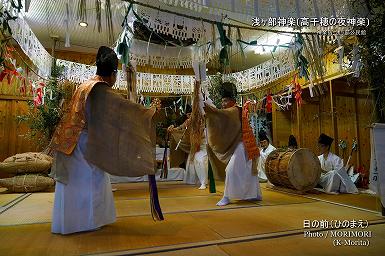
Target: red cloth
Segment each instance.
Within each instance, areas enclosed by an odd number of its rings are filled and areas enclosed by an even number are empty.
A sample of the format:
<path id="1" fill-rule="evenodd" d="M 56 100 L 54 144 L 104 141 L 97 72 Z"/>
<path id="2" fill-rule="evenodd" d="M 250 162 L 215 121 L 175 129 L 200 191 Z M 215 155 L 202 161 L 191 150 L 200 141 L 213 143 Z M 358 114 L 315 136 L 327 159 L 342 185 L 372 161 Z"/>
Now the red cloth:
<path id="1" fill-rule="evenodd" d="M 26 80 L 23 76 L 22 79 L 21 77 L 22 83 L 19 89 L 20 89 L 20 93 L 24 95 L 25 97 L 26 93 L 26 87 L 27 89 L 26 84 Z"/>
<path id="2" fill-rule="evenodd" d="M 294 86 L 295 96 L 296 101 L 300 106 L 302 103 L 302 98 L 301 93 L 302 95 L 302 90 L 300 84 L 299 84 L 297 75 L 295 75 L 292 82 Z"/>
<path id="3" fill-rule="evenodd" d="M 267 113 L 271 113 L 272 111 L 272 98 L 271 94 L 268 94 L 266 97 L 266 111 Z"/>
<path id="4" fill-rule="evenodd" d="M 35 107 L 40 106 L 42 103 L 43 98 L 42 98 L 43 96 L 42 87 L 38 87 L 35 92 L 36 92 L 36 95 L 33 100 L 34 102 Z"/>
<path id="5" fill-rule="evenodd" d="M 19 76 L 19 74 L 16 70 L 12 70 L 7 69 L 3 70 L 0 74 L 0 81 L 1 83 L 6 76 L 7 78 L 8 85 L 10 85 L 13 77 L 15 76 Z"/>

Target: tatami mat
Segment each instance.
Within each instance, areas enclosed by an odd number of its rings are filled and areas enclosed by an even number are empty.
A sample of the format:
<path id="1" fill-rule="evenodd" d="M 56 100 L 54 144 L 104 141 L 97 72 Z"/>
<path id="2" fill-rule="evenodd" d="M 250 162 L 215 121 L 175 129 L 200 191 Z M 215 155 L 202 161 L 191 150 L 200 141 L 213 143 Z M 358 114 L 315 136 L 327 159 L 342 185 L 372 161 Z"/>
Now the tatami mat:
<path id="1" fill-rule="evenodd" d="M 290 236 L 278 237 L 271 239 L 256 240 L 251 242 L 237 242 L 219 245 L 209 246 L 171 251 L 156 253 L 151 253 L 146 255 L 153 256 L 198 256 L 202 255 L 223 256 L 234 256 L 257 255 L 263 254 L 264 255 L 290 256 L 307 255 L 321 256 L 328 255 L 334 255 L 338 256 L 345 255 L 353 256 L 372 255 L 382 255 L 381 251 L 385 250 L 385 224 L 369 226 L 366 230 L 372 232 L 372 238 L 366 238 L 369 242 L 369 246 L 345 246 L 337 247 L 333 246 L 333 238 L 304 238 L 303 234 Z M 353 238 L 352 241 L 360 240 L 361 239 Z M 349 231 L 351 230 L 344 229 L 340 231 Z"/>
<path id="2" fill-rule="evenodd" d="M 215 205 L 221 198 L 221 196 L 218 195 L 214 196 L 185 197 L 165 198 L 160 198 L 161 207 L 164 214 L 182 212 L 200 211 L 211 210 L 217 210 L 222 209 Z M 117 210 L 117 216 L 120 217 L 127 216 L 150 215 L 150 205 L 149 200 L 120 200 L 114 202 Z M 259 207 L 258 205 L 252 202 L 239 201 L 239 202 L 225 206 L 224 209 L 229 208 Z"/>
<path id="3" fill-rule="evenodd" d="M 132 183 L 120 183 L 112 184 L 113 187 L 119 190 L 138 190 L 136 189 L 143 190 L 147 190 L 149 186 L 148 182 L 134 182 Z M 187 185 L 182 181 L 172 181 L 168 182 L 157 182 L 157 185 L 158 189 L 165 189 L 170 188 L 174 189 L 178 187 L 179 186 L 184 187 L 188 187 L 191 185 Z"/>
<path id="4" fill-rule="evenodd" d="M 304 238 L 303 234 L 264 240 L 258 240 L 250 242 L 236 243 L 225 245 L 220 245 L 219 248 L 229 255 L 234 256 L 257 255 L 263 252 L 263 255 L 276 256 L 292 256 L 305 255 L 320 256 L 331 255 L 340 256 L 345 255 L 354 256 L 371 255 L 376 256 L 383 255 L 385 250 L 385 224 L 377 225 L 369 226 L 368 231 L 372 231 L 372 238 L 363 238 L 369 240 L 369 246 L 333 246 L 333 238 Z M 352 241 L 361 240 L 358 238 L 351 238 Z"/>
<path id="5" fill-rule="evenodd" d="M 207 190 L 199 190 L 194 186 L 174 182 L 170 184 L 164 183 L 159 185 L 159 193 L 161 205 L 164 214 L 170 213 L 196 211 L 213 210 L 220 209 L 215 205 L 221 198 L 221 193 L 212 194 Z M 52 209 L 54 198 L 54 193 L 34 193 L 0 215 L 0 225 L 10 225 L 29 224 L 51 222 Z M 132 183 L 130 184 L 119 184 L 118 189 L 114 194 L 117 217 L 145 215 L 151 215 L 148 191 L 146 189 L 145 183 Z M 236 201 L 223 208 L 232 208 L 255 207 L 266 205 L 271 205 L 301 203 L 312 202 L 312 200 L 297 196 L 293 196 L 287 195 L 273 191 L 263 191 L 263 200 L 256 202 Z"/>
<path id="6" fill-rule="evenodd" d="M 219 209 L 216 204 L 222 196 L 220 192 L 216 194 L 211 194 L 206 190 L 197 190 L 194 186 L 178 183 L 166 184 L 160 186 L 159 191 L 161 206 L 164 214 L 180 212 L 215 210 Z M 54 193 L 34 193 L 0 215 L 0 225 L 11 225 L 41 223 L 51 222 L 52 209 L 54 198 Z M 134 183 L 132 184 L 123 184 L 118 187 L 118 191 L 114 192 L 115 204 L 117 212 L 117 217 L 146 215 L 150 215 L 150 205 L 146 188 L 143 183 Z M 316 201 L 299 195 L 291 195 L 267 189 L 263 189 L 263 201 L 249 202 L 233 200 L 233 203 L 223 208 L 243 208 L 265 206 L 300 204 L 314 202 Z M 9 200 L 16 197 L 16 195 L 8 194 L 0 195 L 0 197 Z"/>
<path id="7" fill-rule="evenodd" d="M 341 206 L 334 205 L 320 202 L 313 203 L 295 204 L 271 206 L 265 206 L 254 208 L 249 208 L 210 212 L 198 212 L 193 215 L 196 219 L 210 227 L 211 229 L 226 238 L 249 235 L 277 232 L 287 230 L 302 229 L 304 220 L 343 220 L 348 219 L 377 220 L 383 218 L 374 214 Z"/>
<path id="8" fill-rule="evenodd" d="M 54 200 L 54 193 L 38 193 L 32 195 L 20 202 L 15 206 L 9 209 L 0 215 L 0 225 L 9 225 L 30 224 L 51 222 L 52 209 Z M 216 203 L 221 199 L 220 195 L 205 194 L 206 196 L 175 197 L 173 198 L 170 197 L 160 198 L 161 207 L 164 214 L 180 212 L 212 210 L 218 209 Z M 115 199 L 115 204 L 117 217 L 147 215 L 151 215 L 150 204 L 149 199 L 139 199 L 123 200 L 120 196 L 121 200 Z M 224 207 L 226 208 L 259 207 L 255 203 L 242 201 L 237 202 Z"/>
<path id="9" fill-rule="evenodd" d="M 321 194 L 309 194 L 305 196 L 307 197 L 329 201 L 333 202 L 362 208 L 375 211 L 381 212 L 381 203 L 379 199 L 379 198 L 374 195 L 366 194 L 357 194 L 359 195 L 351 194 L 344 194 L 332 195 L 323 193 Z"/>
<path id="10" fill-rule="evenodd" d="M 54 193 L 36 193 L 32 194 L 0 215 L 0 225 L 12 225 L 25 224 L 42 223 L 51 221 L 51 217 L 53 204 L 54 200 Z"/>
<path id="11" fill-rule="evenodd" d="M 154 253 L 148 254 L 146 255 L 153 256 L 229 256 L 229 254 L 225 253 L 220 247 L 215 245 L 216 246 L 208 246 L 195 248 L 182 250 L 169 251 L 158 253 Z"/>
<path id="12" fill-rule="evenodd" d="M 302 195 L 298 193 L 293 192 L 284 188 L 283 189 L 278 187 L 270 188 L 267 187 L 266 183 L 262 183 L 261 185 L 263 196 L 270 192 L 274 194 L 271 195 L 277 195 L 276 197 L 279 203 L 281 199 L 281 194 L 286 194 L 294 200 L 293 196 L 298 198 L 299 197 L 317 200 L 324 200 L 336 203 L 357 207 L 374 211 L 381 212 L 381 204 L 379 198 L 375 195 L 367 194 L 363 193 L 357 194 L 327 194 L 314 189 L 314 190 L 306 192 Z"/>
<path id="13" fill-rule="evenodd" d="M 18 226 L 0 227 L 0 245 L 0 255 L 47 255 L 65 255 L 119 251 L 148 248 L 156 246 L 175 245 L 194 243 L 202 241 L 208 242 L 229 238 L 238 238 L 250 235 L 266 234 L 273 237 L 275 232 L 295 230 L 303 230 L 303 219 L 356 219 L 373 220 L 382 218 L 369 213 L 340 206 L 335 206 L 324 203 L 308 203 L 300 205 L 298 204 L 239 209 L 230 209 L 221 211 L 184 213 L 166 215 L 166 220 L 162 222 L 155 222 L 148 216 L 140 216 L 120 218 L 116 222 L 97 231 L 67 236 L 54 235 L 50 233 L 50 224 L 24 225 Z M 316 209 L 325 209 L 320 211 Z"/>
<path id="14" fill-rule="evenodd" d="M 173 188 L 158 188 L 158 193 L 160 197 L 175 197 L 198 196 L 206 196 L 210 194 L 208 189 L 204 190 L 199 190 L 198 187 L 177 185 Z M 149 191 L 147 187 L 146 188 L 134 189 L 136 190 L 131 189 L 121 190 L 119 189 L 113 193 L 116 200 L 125 199 L 145 199 L 149 198 Z"/>
<path id="15" fill-rule="evenodd" d="M 158 184 L 161 206 L 165 216 L 165 222 L 154 222 L 151 217 L 146 183 L 120 184 L 116 186 L 118 191 L 114 193 L 116 209 L 118 218 L 116 222 L 97 231 L 63 236 L 50 233 L 50 223 L 54 197 L 54 193 L 38 193 L 30 195 L 0 214 L 0 255 L 70 255 L 107 253 L 111 255 L 127 252 L 134 253 L 138 250 L 142 253 L 158 252 L 152 255 L 216 255 L 220 256 L 233 255 L 254 255 L 259 251 L 275 255 L 303 255 L 300 247 L 306 247 L 303 251 L 307 254 L 317 255 L 317 250 L 330 245 L 321 239 L 305 240 L 297 232 L 303 232 L 303 220 L 363 220 L 385 222 L 384 218 L 372 212 L 353 208 L 310 199 L 299 195 L 293 195 L 263 188 L 263 201 L 257 202 L 234 201 L 228 206 L 219 208 L 215 205 L 222 195 L 223 183 L 217 186 L 219 193 L 213 194 L 179 182 Z M 385 236 L 377 227 L 385 225 L 378 223 L 373 231 L 373 236 Z M 377 247 L 383 248 L 385 244 L 382 240 L 372 239 Z M 364 255 L 369 255 L 374 249 L 366 251 L 360 247 L 358 251 Z M 337 249 L 335 254 L 340 256 L 342 252 L 350 252 L 355 255 L 350 248 L 343 251 Z M 240 241 L 250 241 L 249 237 L 259 237 L 248 243 Z M 277 238 L 275 234 L 284 234 L 285 237 Z M 358 197 L 360 201 L 364 197 Z M 333 255 L 333 251 L 327 253 Z"/>
<path id="16" fill-rule="evenodd" d="M 293 195 L 285 194 L 280 192 L 264 189 L 262 191 L 262 200 L 257 204 L 264 205 L 279 205 L 288 204 L 305 203 L 312 202 L 315 200 L 308 199 L 298 195 Z"/>
<path id="17" fill-rule="evenodd" d="M 168 216 L 165 222 L 155 222 L 148 216 L 143 216 L 123 218 L 118 219 L 116 223 L 107 226 L 97 231 L 64 236 L 51 234 L 50 229 L 50 224 L 27 225 L 6 227 L 0 227 L 0 255 L 77 255 L 82 254 L 107 252 L 149 247 L 206 241 L 221 239 L 222 237 L 210 229 L 206 226 L 196 222 L 194 218 L 188 214 L 176 214 Z"/>
<path id="18" fill-rule="evenodd" d="M 0 194 L 0 207 L 2 207 L 8 204 L 19 197 L 23 195 L 24 194 Z"/>

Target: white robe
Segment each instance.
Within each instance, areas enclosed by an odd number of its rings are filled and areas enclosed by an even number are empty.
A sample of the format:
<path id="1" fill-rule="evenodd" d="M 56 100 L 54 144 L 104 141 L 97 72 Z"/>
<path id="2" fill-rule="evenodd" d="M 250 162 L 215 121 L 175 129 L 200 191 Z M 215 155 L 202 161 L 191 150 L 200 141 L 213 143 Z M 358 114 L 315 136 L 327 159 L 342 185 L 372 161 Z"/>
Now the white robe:
<path id="1" fill-rule="evenodd" d="M 199 151 L 195 153 L 193 161 L 191 161 L 191 155 L 189 154 L 186 165 L 186 172 L 184 178 L 184 182 L 187 184 L 197 184 L 199 180 L 200 185 L 207 185 L 208 181 L 208 158 L 206 146 L 207 143 L 206 136 L 205 137 L 202 141 L 202 143 Z"/>
<path id="2" fill-rule="evenodd" d="M 326 192 L 331 193 L 329 192 L 352 193 L 358 193 L 358 190 L 348 175 L 345 168 L 344 168 L 342 159 L 336 155 L 330 152 L 325 160 L 323 155 L 318 156 L 323 171 L 320 178 L 319 185 L 321 185 Z"/>
<path id="3" fill-rule="evenodd" d="M 109 175 L 94 165 L 87 162 L 84 156 L 87 144 L 88 135 L 87 130 L 83 130 L 76 147 L 70 156 L 57 152 L 53 168 L 64 168 L 68 170 L 68 180 L 67 185 L 56 181 L 55 196 L 51 229 L 52 233 L 68 234 L 78 232 L 93 230 L 116 221 L 116 216 L 113 195 Z M 89 110 L 88 100 L 86 106 L 88 116 Z"/>
<path id="4" fill-rule="evenodd" d="M 202 149 L 196 153 L 192 162 L 191 159 L 191 155 L 189 155 L 187 161 L 186 166 L 186 170 L 184 178 L 184 182 L 187 184 L 197 184 L 199 180 L 200 185 L 207 185 L 208 167 L 208 158 L 206 149 Z"/>
<path id="5" fill-rule="evenodd" d="M 225 169 L 226 173 L 224 193 L 224 196 L 230 199 L 239 199 L 243 200 L 248 199 L 253 199 L 262 200 L 262 195 L 259 183 L 258 177 L 252 175 L 252 161 L 247 159 L 247 154 L 243 142 L 240 142 L 236 148 L 235 151 L 231 157 L 229 162 Z"/>
<path id="6" fill-rule="evenodd" d="M 258 177 L 262 180 L 267 180 L 267 177 L 265 171 L 265 163 L 268 156 L 272 151 L 276 150 L 276 149 L 273 145 L 269 144 L 269 145 L 265 150 L 261 148 L 260 151 L 260 156 L 258 166 Z"/>

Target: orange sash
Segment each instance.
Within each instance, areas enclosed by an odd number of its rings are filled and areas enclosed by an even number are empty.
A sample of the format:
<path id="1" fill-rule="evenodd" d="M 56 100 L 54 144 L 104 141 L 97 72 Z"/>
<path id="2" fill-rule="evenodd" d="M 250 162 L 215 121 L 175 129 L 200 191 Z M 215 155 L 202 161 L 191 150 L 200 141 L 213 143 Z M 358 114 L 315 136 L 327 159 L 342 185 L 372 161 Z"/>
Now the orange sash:
<path id="1" fill-rule="evenodd" d="M 63 117 L 59 123 L 54 133 L 52 143 L 51 145 L 54 150 L 59 151 L 67 155 L 71 155 L 76 146 L 82 130 L 86 127 L 86 111 L 85 107 L 88 96 L 94 86 L 98 83 L 105 83 L 100 76 L 96 76 L 91 79 L 85 82 L 78 87 L 75 92 L 67 108 L 65 109 Z"/>
<path id="2" fill-rule="evenodd" d="M 249 107 L 250 101 L 247 101 L 244 105 L 242 109 L 242 140 L 244 144 L 248 157 L 248 159 L 256 159 L 260 154 L 259 150 L 256 143 L 256 140 L 251 127 L 249 123 Z"/>

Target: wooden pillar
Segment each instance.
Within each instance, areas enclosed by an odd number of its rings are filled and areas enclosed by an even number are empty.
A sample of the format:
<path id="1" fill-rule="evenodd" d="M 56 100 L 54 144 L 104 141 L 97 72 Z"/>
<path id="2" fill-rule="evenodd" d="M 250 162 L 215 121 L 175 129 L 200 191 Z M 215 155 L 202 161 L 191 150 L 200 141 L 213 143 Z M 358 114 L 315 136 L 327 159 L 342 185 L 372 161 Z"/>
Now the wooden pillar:
<path id="1" fill-rule="evenodd" d="M 322 100 L 320 96 L 320 100 L 318 104 L 318 135 L 320 135 L 322 130 L 321 127 L 321 100 Z"/>
<path id="2" fill-rule="evenodd" d="M 354 107 L 355 117 L 354 121 L 355 129 L 355 136 L 357 141 L 358 147 L 356 151 L 357 167 L 361 165 L 361 155 L 359 145 L 360 140 L 359 135 L 359 116 L 357 112 L 358 109 L 357 90 L 356 86 L 354 84 Z"/>
<path id="3" fill-rule="evenodd" d="M 59 39 L 60 38 L 56 35 L 51 35 L 51 37 L 53 41 L 53 45 L 51 50 L 52 62 L 52 68 L 53 70 L 56 66 L 56 50 L 57 42 Z M 51 72 L 52 74 L 52 71 Z"/>
<path id="4" fill-rule="evenodd" d="M 54 59 L 55 57 L 55 49 L 56 51 L 57 38 L 53 38 L 55 37 L 51 38 L 53 39 L 53 45 L 51 51 L 51 55 Z"/>
<path id="5" fill-rule="evenodd" d="M 277 115 L 276 110 L 277 112 L 277 108 L 276 104 L 272 104 L 272 129 L 271 133 L 272 139 L 272 144 L 274 145 L 278 145 L 277 136 L 277 129 L 278 131 L 277 124 L 278 126 L 277 119 Z"/>
<path id="6" fill-rule="evenodd" d="M 334 140 L 334 151 L 337 155 L 338 151 L 338 132 L 336 119 L 335 112 L 335 98 L 333 92 L 333 87 L 332 80 L 330 80 L 329 83 L 330 100 L 331 108 L 331 112 L 332 124 L 333 134 L 330 136 L 333 136 Z"/>

